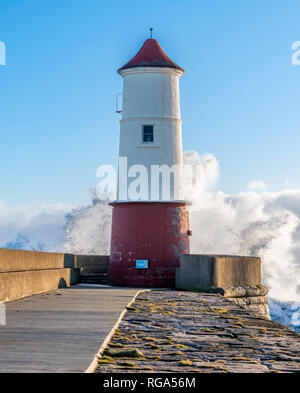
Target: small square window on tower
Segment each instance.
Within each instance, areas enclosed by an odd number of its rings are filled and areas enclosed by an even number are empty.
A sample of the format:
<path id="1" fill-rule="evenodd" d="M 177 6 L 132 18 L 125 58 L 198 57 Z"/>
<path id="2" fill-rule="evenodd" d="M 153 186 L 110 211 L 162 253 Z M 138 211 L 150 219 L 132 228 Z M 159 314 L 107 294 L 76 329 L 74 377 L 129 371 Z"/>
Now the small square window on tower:
<path id="1" fill-rule="evenodd" d="M 144 125 L 143 128 L 143 143 L 153 142 L 154 140 L 154 129 L 153 125 Z"/>

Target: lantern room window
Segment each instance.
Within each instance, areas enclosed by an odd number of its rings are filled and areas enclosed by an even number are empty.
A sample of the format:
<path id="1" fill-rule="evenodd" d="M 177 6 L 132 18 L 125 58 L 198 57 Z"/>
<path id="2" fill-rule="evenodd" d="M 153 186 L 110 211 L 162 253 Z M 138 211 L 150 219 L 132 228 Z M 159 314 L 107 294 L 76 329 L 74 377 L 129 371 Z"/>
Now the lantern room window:
<path id="1" fill-rule="evenodd" d="M 143 143 L 155 142 L 154 141 L 154 126 L 152 125 L 144 125 L 143 128 L 143 134 L 142 139 Z"/>

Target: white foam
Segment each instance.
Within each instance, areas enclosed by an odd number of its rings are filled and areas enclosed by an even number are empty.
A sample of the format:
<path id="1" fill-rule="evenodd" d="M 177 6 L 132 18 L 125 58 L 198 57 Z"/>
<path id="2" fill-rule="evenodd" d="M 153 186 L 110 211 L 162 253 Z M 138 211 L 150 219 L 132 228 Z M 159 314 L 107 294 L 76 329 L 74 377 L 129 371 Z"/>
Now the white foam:
<path id="1" fill-rule="evenodd" d="M 254 255 L 262 257 L 263 283 L 270 287 L 271 315 L 285 315 L 290 326 L 298 326 L 299 318 L 299 309 L 297 305 L 300 299 L 300 190 L 283 190 L 279 192 L 259 192 L 249 191 L 231 195 L 215 190 L 219 174 L 219 163 L 213 155 L 200 155 L 196 152 L 185 152 L 184 162 L 195 166 L 196 170 L 190 179 L 185 179 L 186 199 L 192 200 L 193 204 L 190 208 L 191 228 L 193 232 L 191 239 L 191 253 L 212 253 Z M 17 242 L 17 248 L 38 249 L 88 254 L 109 254 L 111 223 L 111 207 L 92 196 L 92 205 L 74 209 L 70 206 L 60 204 L 24 207 L 12 209 L 0 203 L 0 246 L 11 245 Z M 245 180 L 245 189 L 250 181 Z M 290 302 L 294 302 L 292 307 Z"/>

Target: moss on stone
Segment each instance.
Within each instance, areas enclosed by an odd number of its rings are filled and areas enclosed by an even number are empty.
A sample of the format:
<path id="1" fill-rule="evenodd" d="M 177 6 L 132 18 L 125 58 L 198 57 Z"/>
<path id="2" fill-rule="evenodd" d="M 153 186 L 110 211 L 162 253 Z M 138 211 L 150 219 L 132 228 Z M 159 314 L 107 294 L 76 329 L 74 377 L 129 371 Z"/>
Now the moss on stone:
<path id="1" fill-rule="evenodd" d="M 104 357 L 98 358 L 98 364 L 110 364 L 114 363 L 114 359 L 113 361 L 112 357 L 106 356 L 102 356 Z"/>
<path id="2" fill-rule="evenodd" d="M 226 316 L 220 315 L 215 317 L 222 319 L 235 320 L 239 320 L 239 318 L 234 316 Z"/>
<path id="3" fill-rule="evenodd" d="M 141 341 L 141 340 L 136 334 L 132 334 L 130 337 L 130 339 L 137 341 Z"/>
<path id="4" fill-rule="evenodd" d="M 157 361 L 161 360 L 161 357 L 159 356 L 147 356 L 147 359 L 152 360 L 157 360 Z"/>
<path id="5" fill-rule="evenodd" d="M 250 363 L 255 364 L 259 364 L 259 362 L 254 360 L 255 359 L 243 357 L 234 357 L 229 360 L 237 361 L 241 361 Z"/>
<path id="6" fill-rule="evenodd" d="M 134 307 L 130 306 L 128 306 L 127 305 L 126 310 L 131 311 L 138 311 L 138 309 Z"/>
<path id="7" fill-rule="evenodd" d="M 161 350 L 161 347 L 158 345 L 151 343 L 147 343 L 146 346 L 147 346 L 154 350 Z"/>
<path id="8" fill-rule="evenodd" d="M 213 368 L 213 369 L 217 368 L 217 366 L 213 364 L 209 365 L 211 364 L 202 364 L 200 365 L 199 366 L 199 367 L 206 368 Z"/>
<path id="9" fill-rule="evenodd" d="M 135 367 L 137 364 L 134 362 L 127 361 L 125 362 L 120 363 L 121 366 L 131 367 Z"/>
<path id="10" fill-rule="evenodd" d="M 156 338 L 152 337 L 144 337 L 143 340 L 147 341 L 151 341 L 155 342 L 158 340 Z"/>
<path id="11" fill-rule="evenodd" d="M 124 347 L 124 344 L 118 343 L 114 343 L 110 342 L 108 345 L 109 347 L 122 348 Z"/>
<path id="12" fill-rule="evenodd" d="M 144 357 L 144 354 L 140 351 L 137 349 L 126 349 L 128 350 L 118 351 L 112 351 L 108 350 L 105 351 L 105 355 L 110 356 L 116 358 L 125 358 L 123 357 L 130 358 L 140 358 Z"/>
<path id="13" fill-rule="evenodd" d="M 202 373 L 202 370 L 200 369 L 193 368 L 189 370 L 189 372 L 196 373 Z"/>
<path id="14" fill-rule="evenodd" d="M 244 326 L 243 322 L 239 321 L 238 321 L 234 324 L 239 325 L 242 327 L 244 327 Z"/>
<path id="15" fill-rule="evenodd" d="M 173 340 L 166 340 L 161 342 L 160 341 L 160 345 L 172 345 L 175 344 L 171 341 Z"/>
<path id="16" fill-rule="evenodd" d="M 168 353 L 168 356 L 184 356 L 184 353 L 180 351 L 174 351 L 176 352 L 172 352 Z"/>
<path id="17" fill-rule="evenodd" d="M 192 366 L 192 364 L 193 364 L 191 360 L 185 359 L 181 360 L 178 362 L 179 365 L 184 366 Z"/>
<path id="18" fill-rule="evenodd" d="M 164 315 L 169 316 L 176 316 L 176 313 L 170 311 L 166 311 L 161 313 Z"/>
<path id="19" fill-rule="evenodd" d="M 179 344 L 175 344 L 176 349 L 177 348 L 185 349 L 189 349 L 192 347 L 185 346 L 187 345 Z"/>

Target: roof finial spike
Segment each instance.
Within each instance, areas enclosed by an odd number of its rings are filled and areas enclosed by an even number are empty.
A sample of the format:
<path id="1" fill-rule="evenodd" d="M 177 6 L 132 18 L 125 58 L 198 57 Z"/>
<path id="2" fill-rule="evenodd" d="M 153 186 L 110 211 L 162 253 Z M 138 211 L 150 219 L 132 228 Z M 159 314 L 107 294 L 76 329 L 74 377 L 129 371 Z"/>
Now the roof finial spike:
<path id="1" fill-rule="evenodd" d="M 151 26 L 150 31 L 150 37 L 152 40 L 152 35 L 153 29 Z"/>

